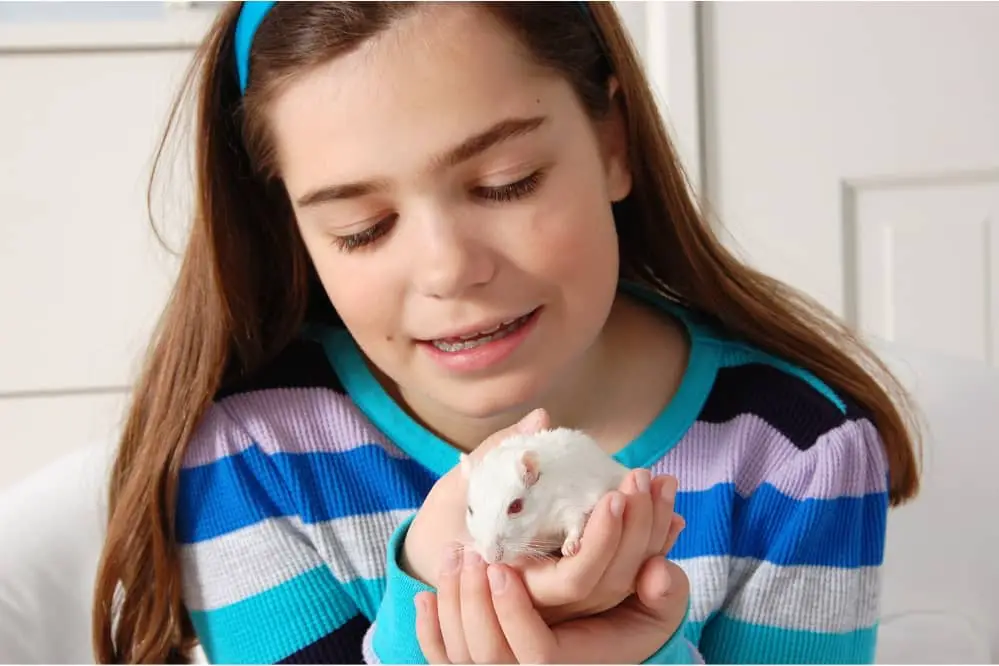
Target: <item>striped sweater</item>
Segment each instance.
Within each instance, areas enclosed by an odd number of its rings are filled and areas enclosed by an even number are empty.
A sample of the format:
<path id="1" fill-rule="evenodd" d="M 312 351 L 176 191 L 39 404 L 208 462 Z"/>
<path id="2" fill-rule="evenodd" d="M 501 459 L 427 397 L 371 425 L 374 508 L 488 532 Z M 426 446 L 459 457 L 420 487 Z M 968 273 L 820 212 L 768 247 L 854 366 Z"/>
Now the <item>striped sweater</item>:
<path id="1" fill-rule="evenodd" d="M 402 573 L 396 557 L 408 523 L 437 478 L 457 463 L 459 452 L 413 421 L 379 386 L 349 335 L 341 329 L 318 330 L 290 345 L 276 361 L 245 384 L 218 396 L 189 445 L 180 479 L 176 532 L 182 560 L 183 598 L 208 659 L 213 662 L 425 663 L 416 639 L 413 595 L 426 587 Z M 680 630 L 649 662 L 872 663 L 878 622 L 880 579 L 888 505 L 886 456 L 870 418 L 810 374 L 736 340 L 725 338 L 676 305 L 647 297 L 685 323 L 691 344 L 689 363 L 675 397 L 640 436 L 614 456 L 624 464 L 679 478 L 676 509 L 688 522 L 670 556 L 687 572 L 691 583 L 690 610 Z"/>

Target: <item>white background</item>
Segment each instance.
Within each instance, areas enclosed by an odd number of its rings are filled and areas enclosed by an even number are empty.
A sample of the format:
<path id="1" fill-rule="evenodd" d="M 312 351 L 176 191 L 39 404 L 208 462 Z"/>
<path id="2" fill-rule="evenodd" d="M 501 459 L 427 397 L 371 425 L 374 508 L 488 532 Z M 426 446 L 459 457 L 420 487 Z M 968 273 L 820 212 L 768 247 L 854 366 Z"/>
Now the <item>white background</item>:
<path id="1" fill-rule="evenodd" d="M 620 8 L 644 56 L 684 159 L 728 241 L 754 263 L 800 287 L 868 333 L 995 364 L 999 355 L 999 232 L 994 223 L 999 204 L 999 45 L 994 36 L 999 3 L 620 3 Z M 42 3 L 38 6 L 0 4 L 0 298 L 0 489 L 62 454 L 91 442 L 113 440 L 142 350 L 170 286 L 176 259 L 160 247 L 146 216 L 145 189 L 151 157 L 174 92 L 211 12 L 196 5 L 167 9 L 157 3 Z M 155 208 L 175 248 L 183 234 L 185 202 L 179 189 Z"/>

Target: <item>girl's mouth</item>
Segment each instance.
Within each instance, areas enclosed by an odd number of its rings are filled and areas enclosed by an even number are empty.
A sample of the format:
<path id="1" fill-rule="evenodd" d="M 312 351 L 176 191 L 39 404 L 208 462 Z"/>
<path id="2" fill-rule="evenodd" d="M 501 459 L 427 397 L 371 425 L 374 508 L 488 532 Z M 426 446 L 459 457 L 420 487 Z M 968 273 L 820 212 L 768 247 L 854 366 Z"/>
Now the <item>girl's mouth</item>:
<path id="1" fill-rule="evenodd" d="M 453 353 L 475 348 L 488 343 L 507 337 L 521 328 L 529 321 L 534 311 L 520 317 L 500 324 L 489 330 L 456 338 L 439 339 L 431 341 L 432 346 L 443 352 Z"/>

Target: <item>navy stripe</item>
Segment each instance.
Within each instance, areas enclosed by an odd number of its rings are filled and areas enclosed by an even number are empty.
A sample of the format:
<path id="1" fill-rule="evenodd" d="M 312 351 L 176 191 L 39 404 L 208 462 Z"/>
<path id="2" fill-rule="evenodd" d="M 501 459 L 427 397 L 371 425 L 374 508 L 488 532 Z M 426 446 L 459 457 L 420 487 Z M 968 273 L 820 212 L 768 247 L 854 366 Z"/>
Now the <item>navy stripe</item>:
<path id="1" fill-rule="evenodd" d="M 744 413 L 754 414 L 779 431 L 799 449 L 808 450 L 821 435 L 840 426 L 847 420 L 859 414 L 847 401 L 847 414 L 803 379 L 765 363 L 754 363 L 719 369 L 715 385 L 699 416 L 699 420 L 714 423 L 725 423 Z"/>
<path id="2" fill-rule="evenodd" d="M 322 452 L 266 455 L 255 445 L 239 453 L 199 467 L 181 470 L 176 534 L 182 544 L 208 540 L 269 518 L 298 515 L 306 523 L 317 523 L 337 518 L 419 507 L 437 478 L 413 460 L 393 458 L 379 445 L 366 445 L 344 452 Z"/>
<path id="3" fill-rule="evenodd" d="M 278 662 L 282 664 L 363 664 L 364 660 L 362 648 L 363 638 L 367 630 L 370 626 L 370 622 L 361 614 L 351 619 L 332 633 L 299 650 Z"/>
<path id="4" fill-rule="evenodd" d="M 330 364 L 321 344 L 315 341 L 304 339 L 299 339 L 292 342 L 276 357 L 250 376 L 229 380 L 215 396 L 216 401 L 235 394 L 281 388 L 328 388 L 344 395 L 345 390 Z"/>
<path id="5" fill-rule="evenodd" d="M 886 494 L 876 493 L 859 497 L 795 500 L 768 484 L 763 484 L 746 499 L 737 493 L 734 484 L 724 482 L 704 491 L 682 492 L 677 495 L 676 511 L 687 519 L 688 527 L 681 534 L 669 557 L 679 559 L 707 556 L 751 557 L 784 566 L 803 565 L 846 567 L 850 568 L 881 565 L 883 557 L 888 499 Z"/>

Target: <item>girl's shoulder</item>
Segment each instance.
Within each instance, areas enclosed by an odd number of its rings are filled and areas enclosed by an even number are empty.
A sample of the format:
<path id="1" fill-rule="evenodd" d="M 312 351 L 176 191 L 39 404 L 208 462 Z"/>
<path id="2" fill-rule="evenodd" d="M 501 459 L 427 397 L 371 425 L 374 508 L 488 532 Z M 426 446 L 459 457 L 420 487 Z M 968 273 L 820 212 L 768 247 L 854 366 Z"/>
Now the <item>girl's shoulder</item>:
<path id="1" fill-rule="evenodd" d="M 373 446 L 392 456 L 405 456 L 374 427 L 344 390 L 320 343 L 303 338 L 294 340 L 275 358 L 251 377 L 221 390 L 201 420 L 186 451 L 184 467 L 191 468 L 245 453 L 252 448 L 257 455 L 350 453 L 364 447 Z"/>
<path id="2" fill-rule="evenodd" d="M 729 479 L 746 497 L 764 486 L 799 499 L 872 495 L 880 498 L 887 490 L 888 462 L 884 444 L 871 413 L 842 391 L 838 391 L 812 373 L 783 359 L 744 343 L 728 341 L 721 344 L 715 378 L 690 437 L 688 454 L 698 453 L 706 437 L 712 441 L 714 454 L 733 477 Z"/>
<path id="3" fill-rule="evenodd" d="M 765 422 L 800 450 L 808 450 L 822 440 L 823 436 L 851 424 L 874 423 L 871 414 L 847 394 L 837 390 L 808 370 L 754 347 L 740 342 L 724 341 L 721 345 L 714 383 L 700 416 L 700 420 L 718 423 L 741 418 Z"/>

